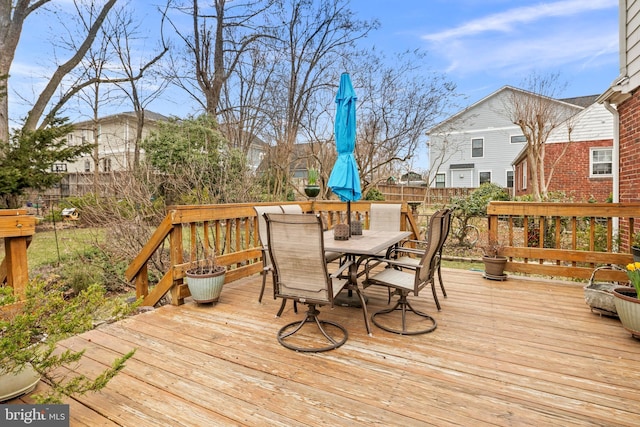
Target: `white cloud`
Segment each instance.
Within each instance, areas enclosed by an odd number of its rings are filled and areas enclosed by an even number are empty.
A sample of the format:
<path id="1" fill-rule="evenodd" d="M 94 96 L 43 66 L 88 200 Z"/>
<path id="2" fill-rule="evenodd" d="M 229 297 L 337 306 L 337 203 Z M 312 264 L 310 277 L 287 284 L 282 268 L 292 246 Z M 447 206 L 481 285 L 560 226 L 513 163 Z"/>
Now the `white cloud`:
<path id="1" fill-rule="evenodd" d="M 609 34 L 581 35 L 579 41 L 569 33 L 556 34 L 528 39 L 518 38 L 507 40 L 481 40 L 464 43 L 449 43 L 437 51 L 448 62 L 447 71 L 467 75 L 479 72 L 493 70 L 500 70 L 508 74 L 520 70 L 545 68 L 558 69 L 571 65 L 586 68 L 597 65 L 598 61 L 617 61 L 618 43 L 617 34 Z"/>
<path id="2" fill-rule="evenodd" d="M 616 0 L 565 0 L 551 3 L 544 3 L 532 6 L 519 7 L 470 21 L 459 26 L 440 32 L 421 36 L 426 40 L 436 42 L 443 42 L 493 31 L 502 32 L 511 32 L 516 25 L 534 22 L 547 18 L 569 16 L 597 10 L 606 9 L 619 6 Z"/>

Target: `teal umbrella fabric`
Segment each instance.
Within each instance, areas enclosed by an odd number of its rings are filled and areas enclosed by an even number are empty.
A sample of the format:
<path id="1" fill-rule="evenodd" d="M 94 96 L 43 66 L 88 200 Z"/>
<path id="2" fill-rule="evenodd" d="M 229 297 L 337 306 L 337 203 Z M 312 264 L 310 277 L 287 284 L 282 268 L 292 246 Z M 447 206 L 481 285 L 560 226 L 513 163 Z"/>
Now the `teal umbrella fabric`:
<path id="1" fill-rule="evenodd" d="M 336 112 L 334 128 L 336 147 L 338 156 L 328 181 L 328 186 L 341 200 L 347 202 L 360 200 L 362 196 L 359 173 L 355 159 L 354 153 L 356 137 L 356 104 L 357 98 L 349 74 L 342 73 L 336 99 Z"/>

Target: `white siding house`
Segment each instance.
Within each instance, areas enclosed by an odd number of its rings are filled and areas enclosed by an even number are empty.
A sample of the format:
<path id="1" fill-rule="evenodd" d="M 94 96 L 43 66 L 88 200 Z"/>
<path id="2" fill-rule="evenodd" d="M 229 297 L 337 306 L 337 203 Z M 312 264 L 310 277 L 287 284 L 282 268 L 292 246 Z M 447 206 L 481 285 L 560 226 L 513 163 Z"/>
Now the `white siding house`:
<path id="1" fill-rule="evenodd" d="M 599 140 L 613 140 L 613 115 L 602 104 L 594 103 L 560 126 L 552 131 L 547 139 L 547 143 L 562 143 L 567 142 L 568 126 L 572 127 L 571 136 L 571 142 L 579 142 Z"/>
<path id="2" fill-rule="evenodd" d="M 97 122 L 91 121 L 78 122 L 74 123 L 74 131 L 67 138 L 67 144 L 72 145 L 79 145 L 86 142 L 93 143 L 96 139 L 93 134 L 97 132 L 99 172 L 123 171 L 132 169 L 134 160 L 134 154 L 137 123 L 135 112 L 126 112 L 102 117 Z M 95 166 L 93 158 L 94 153 L 89 153 L 64 166 L 67 172 L 95 172 Z M 163 120 L 168 120 L 168 118 L 157 113 L 146 111 L 142 137 L 144 140 L 156 126 L 156 122 Z"/>
<path id="3" fill-rule="evenodd" d="M 513 90 L 526 94 L 530 93 L 509 86 L 505 86 L 500 89 L 430 129 L 428 133 L 429 141 L 430 178 L 434 187 L 476 187 L 485 182 L 491 182 L 504 187 L 513 187 L 514 171 L 511 163 L 525 146 L 526 141 L 519 127 L 512 123 L 504 109 Z M 577 113 L 584 108 L 558 100 L 557 102 Z"/>

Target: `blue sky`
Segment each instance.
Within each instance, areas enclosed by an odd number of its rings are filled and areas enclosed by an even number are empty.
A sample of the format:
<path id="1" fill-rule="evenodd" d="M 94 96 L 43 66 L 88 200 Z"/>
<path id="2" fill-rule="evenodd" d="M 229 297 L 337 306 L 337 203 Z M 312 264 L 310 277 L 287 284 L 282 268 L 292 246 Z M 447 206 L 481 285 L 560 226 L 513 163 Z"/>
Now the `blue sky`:
<path id="1" fill-rule="evenodd" d="M 568 86 L 562 96 L 569 97 L 599 94 L 605 91 L 619 74 L 618 45 L 618 0 L 351 0 L 351 7 L 359 17 L 367 19 L 377 18 L 382 27 L 361 43 L 363 47 L 375 47 L 391 55 L 409 49 L 422 49 L 427 51 L 426 66 L 432 70 L 443 73 L 457 85 L 459 93 L 466 97 L 462 104 L 472 104 L 505 85 L 521 87 L 524 80 L 534 72 L 541 75 L 557 73 Z M 40 21 L 36 18 L 26 24 L 11 73 L 11 89 L 27 100 L 32 99 L 44 84 L 43 76 L 51 75 L 50 44 L 47 40 L 51 31 L 47 22 Z M 195 107 L 185 95 L 184 102 L 174 99 L 157 101 L 149 109 L 163 114 L 183 116 L 196 112 Z M 10 93 L 10 116 L 13 126 L 28 111 L 29 102 L 20 101 L 15 93 Z M 139 7 L 156 3 L 149 0 L 137 0 L 132 3 L 139 10 L 154 10 L 150 7 Z M 426 169 L 425 157 L 415 160 L 416 169 Z M 57 0 L 63 5 L 69 0 Z"/>
<path id="2" fill-rule="evenodd" d="M 529 0 L 351 0 L 352 7 L 363 17 L 380 19 L 382 26 L 367 42 L 382 49 L 392 51 L 420 48 L 428 51 L 427 64 L 433 69 L 444 73 L 458 85 L 459 91 L 467 97 L 469 103 L 473 103 L 505 85 L 521 87 L 525 78 L 535 72 L 539 74 L 559 73 L 560 79 L 568 84 L 564 94 L 568 97 L 603 93 L 619 73 L 618 47 L 618 0 L 563 0 L 551 1 Z"/>

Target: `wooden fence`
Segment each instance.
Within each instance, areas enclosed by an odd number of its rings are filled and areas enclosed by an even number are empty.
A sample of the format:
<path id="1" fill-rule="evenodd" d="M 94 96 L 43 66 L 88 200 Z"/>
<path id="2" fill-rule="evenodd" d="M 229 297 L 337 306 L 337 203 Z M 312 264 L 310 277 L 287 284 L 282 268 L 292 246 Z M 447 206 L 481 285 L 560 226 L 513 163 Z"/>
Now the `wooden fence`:
<path id="1" fill-rule="evenodd" d="M 428 206 L 439 205 L 450 205 L 452 199 L 458 197 L 465 197 L 475 190 L 475 188 L 429 188 L 421 186 L 412 186 L 396 185 L 380 184 L 375 187 L 385 196 L 385 201 L 394 201 L 419 202 L 424 203 Z"/>

